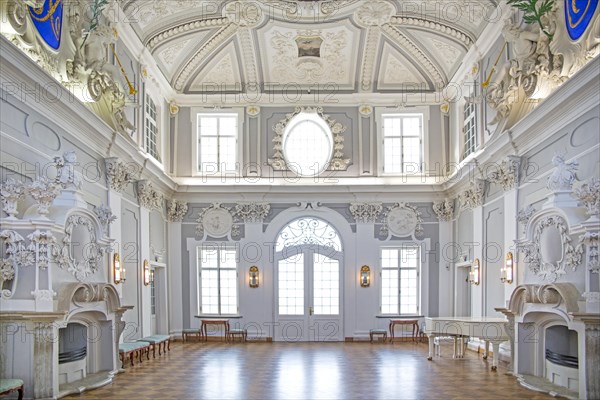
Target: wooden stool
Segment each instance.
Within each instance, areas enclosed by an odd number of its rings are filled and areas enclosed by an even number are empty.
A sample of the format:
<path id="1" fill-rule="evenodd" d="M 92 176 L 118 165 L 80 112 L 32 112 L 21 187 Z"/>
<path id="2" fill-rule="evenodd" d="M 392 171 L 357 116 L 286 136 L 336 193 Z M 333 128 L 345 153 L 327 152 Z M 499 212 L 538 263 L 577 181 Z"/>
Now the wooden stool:
<path id="1" fill-rule="evenodd" d="M 370 342 L 373 343 L 375 334 L 376 335 L 380 335 L 383 336 L 383 341 L 384 343 L 387 339 L 387 331 L 384 329 L 371 329 L 369 334 L 370 336 Z"/>
<path id="2" fill-rule="evenodd" d="M 182 342 L 186 342 L 188 336 L 194 336 L 198 338 L 198 342 L 202 339 L 203 335 L 203 333 L 201 329 L 192 328 L 190 329 L 183 329 L 182 332 Z"/>
<path id="3" fill-rule="evenodd" d="M 235 335 L 240 337 L 240 341 L 244 341 L 244 343 L 247 339 L 247 330 L 245 329 L 229 329 L 227 333 L 227 338 L 229 342 L 230 339 L 233 343 Z"/>

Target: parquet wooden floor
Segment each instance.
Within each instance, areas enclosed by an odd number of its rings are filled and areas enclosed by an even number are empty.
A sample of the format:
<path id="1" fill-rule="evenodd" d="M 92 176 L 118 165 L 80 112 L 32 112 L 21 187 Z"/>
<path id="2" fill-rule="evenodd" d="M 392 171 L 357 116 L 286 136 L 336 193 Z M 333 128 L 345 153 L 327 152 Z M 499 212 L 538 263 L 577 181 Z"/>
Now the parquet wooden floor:
<path id="1" fill-rule="evenodd" d="M 506 375 L 506 370 L 500 367 L 498 372 L 490 372 L 491 358 L 486 361 L 472 351 L 463 360 L 451 359 L 451 349 L 444 347 L 446 357 L 436 357 L 433 362 L 426 361 L 427 345 L 422 343 L 371 344 L 367 343 L 218 343 L 181 342 L 172 344 L 170 352 L 153 360 L 127 368 L 125 373 L 119 374 L 111 385 L 66 398 L 73 399 L 286 399 L 543 399 L 552 397 L 522 388 L 513 376 Z"/>

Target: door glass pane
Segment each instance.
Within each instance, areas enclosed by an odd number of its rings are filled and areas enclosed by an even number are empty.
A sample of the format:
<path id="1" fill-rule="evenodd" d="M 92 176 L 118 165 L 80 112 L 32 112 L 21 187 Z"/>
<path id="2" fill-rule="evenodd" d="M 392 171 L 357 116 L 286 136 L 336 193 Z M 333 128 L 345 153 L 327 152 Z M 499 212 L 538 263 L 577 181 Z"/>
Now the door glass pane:
<path id="1" fill-rule="evenodd" d="M 313 280 L 313 303 L 315 315 L 339 315 L 339 264 L 338 260 L 334 260 L 322 255 L 314 253 Z"/>
<path id="2" fill-rule="evenodd" d="M 304 254 L 299 254 L 278 262 L 278 288 L 279 310 L 279 315 L 304 315 Z"/>

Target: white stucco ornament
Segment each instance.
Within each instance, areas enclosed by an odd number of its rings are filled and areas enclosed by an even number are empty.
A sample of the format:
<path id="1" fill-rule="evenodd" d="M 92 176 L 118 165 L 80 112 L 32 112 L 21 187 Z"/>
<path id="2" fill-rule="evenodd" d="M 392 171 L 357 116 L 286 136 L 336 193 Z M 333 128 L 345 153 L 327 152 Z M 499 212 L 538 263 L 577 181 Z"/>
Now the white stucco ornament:
<path id="1" fill-rule="evenodd" d="M 389 22 L 394 12 L 394 7 L 388 1 L 375 0 L 377 1 L 365 1 L 356 13 L 356 18 L 359 23 L 365 26 L 380 26 Z"/>
<path id="2" fill-rule="evenodd" d="M 229 211 L 225 209 L 221 208 L 215 208 L 206 211 L 203 216 L 202 223 L 205 232 L 210 236 L 217 238 L 223 237 L 227 235 L 230 231 L 233 225 L 233 219 Z"/>
<path id="3" fill-rule="evenodd" d="M 388 214 L 387 218 L 388 228 L 391 233 L 396 236 L 401 237 L 412 235 L 416 228 L 418 223 L 417 216 L 414 211 L 406 208 L 396 208 L 391 210 Z"/>

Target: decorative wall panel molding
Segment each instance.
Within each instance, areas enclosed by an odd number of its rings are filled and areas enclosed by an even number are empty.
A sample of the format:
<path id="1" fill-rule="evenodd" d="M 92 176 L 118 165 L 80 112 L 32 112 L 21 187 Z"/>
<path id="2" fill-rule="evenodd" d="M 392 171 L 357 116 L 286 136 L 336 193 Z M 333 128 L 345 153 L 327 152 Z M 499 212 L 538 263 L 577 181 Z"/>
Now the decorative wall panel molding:
<path id="1" fill-rule="evenodd" d="M 334 171 L 345 171 L 348 167 L 350 163 L 350 158 L 344 158 L 344 133 L 347 129 L 347 127 L 333 119 L 329 115 L 325 114 L 322 107 L 301 107 L 299 106 L 295 108 L 294 112 L 286 114 L 286 117 L 278 122 L 273 128 L 275 133 L 273 140 L 273 157 L 268 160 L 269 165 L 275 170 L 287 170 L 289 169 L 285 161 L 283 150 L 283 141 L 286 128 L 290 121 L 297 115 L 301 113 L 317 113 L 325 122 L 330 128 L 333 135 L 333 141 L 334 145 L 333 152 L 333 157 L 329 163 L 327 170 Z"/>
<path id="2" fill-rule="evenodd" d="M 350 203 L 349 210 L 353 217 L 356 222 L 365 223 L 374 223 L 378 220 L 380 215 L 383 211 L 383 204 L 379 202 L 373 202 L 369 203 Z"/>
<path id="3" fill-rule="evenodd" d="M 167 202 L 167 220 L 170 222 L 181 222 L 186 214 L 188 210 L 188 206 L 187 202 L 182 201 L 178 200 L 171 200 Z"/>
<path id="4" fill-rule="evenodd" d="M 421 212 L 419 212 L 417 208 L 409 204 L 401 202 L 386 208 L 382 215 L 383 219 L 383 224 L 379 232 L 380 236 L 384 237 L 388 237 L 390 234 L 399 237 L 408 237 L 406 236 L 420 237 L 423 233 Z"/>
<path id="5" fill-rule="evenodd" d="M 454 200 L 446 199 L 440 202 L 434 202 L 432 206 L 434 211 L 437 216 L 439 221 L 447 222 L 452 220 L 454 212 Z"/>
<path id="6" fill-rule="evenodd" d="M 498 165 L 494 165 L 493 170 L 488 175 L 488 180 L 493 183 L 500 184 L 505 192 L 512 189 L 519 185 L 519 174 L 521 161 L 521 157 L 515 156 L 509 156 Z"/>

